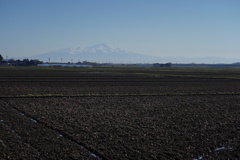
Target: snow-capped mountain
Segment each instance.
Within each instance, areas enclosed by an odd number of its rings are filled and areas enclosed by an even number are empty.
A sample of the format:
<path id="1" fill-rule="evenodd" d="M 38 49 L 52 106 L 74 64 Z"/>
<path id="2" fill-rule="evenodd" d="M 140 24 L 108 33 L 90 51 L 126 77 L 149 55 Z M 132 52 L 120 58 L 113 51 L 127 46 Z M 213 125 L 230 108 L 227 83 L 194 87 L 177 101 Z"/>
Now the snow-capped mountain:
<path id="1" fill-rule="evenodd" d="M 43 54 L 30 57 L 32 59 L 38 59 L 42 61 L 47 62 L 50 60 L 50 62 L 71 62 L 86 61 L 99 62 L 104 63 L 102 62 L 123 63 L 131 63 L 148 62 L 148 61 L 156 59 L 156 57 L 152 56 L 143 55 L 129 52 L 112 46 L 113 45 L 102 43 L 104 44 L 100 44 L 89 47 L 83 48 L 80 47 L 76 48 L 69 48 L 55 51 Z"/>
<path id="2" fill-rule="evenodd" d="M 195 57 L 191 58 L 187 57 L 163 57 L 151 56 L 134 53 L 117 48 L 109 44 L 101 43 L 103 44 L 100 44 L 84 48 L 79 47 L 77 48 L 68 48 L 51 52 L 30 57 L 27 58 L 32 59 L 38 59 L 45 62 L 70 62 L 87 61 L 104 63 L 108 62 L 115 63 L 165 63 L 169 62 L 176 63 L 210 63 L 208 64 L 217 63 L 231 63 L 240 62 L 240 59 L 229 58 L 213 57 Z"/>

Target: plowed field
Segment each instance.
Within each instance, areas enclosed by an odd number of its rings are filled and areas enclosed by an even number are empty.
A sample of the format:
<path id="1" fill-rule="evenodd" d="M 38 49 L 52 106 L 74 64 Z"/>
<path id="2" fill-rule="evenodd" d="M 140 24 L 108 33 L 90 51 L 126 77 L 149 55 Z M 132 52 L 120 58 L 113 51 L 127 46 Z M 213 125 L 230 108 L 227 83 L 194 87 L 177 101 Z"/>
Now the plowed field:
<path id="1" fill-rule="evenodd" d="M 240 159 L 240 75 L 238 70 L 188 69 L 127 69 L 123 68 L 87 69 L 50 69 L 28 68 L 0 68 L 0 159 L 115 159 L 223 159 Z"/>

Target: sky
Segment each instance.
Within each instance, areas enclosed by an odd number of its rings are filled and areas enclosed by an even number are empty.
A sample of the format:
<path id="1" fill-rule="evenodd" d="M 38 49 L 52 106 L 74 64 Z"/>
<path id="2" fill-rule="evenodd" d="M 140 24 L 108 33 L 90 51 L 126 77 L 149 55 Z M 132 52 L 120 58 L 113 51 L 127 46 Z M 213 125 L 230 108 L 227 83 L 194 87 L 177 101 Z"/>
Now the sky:
<path id="1" fill-rule="evenodd" d="M 87 47 L 102 43 L 108 43 L 118 48 L 137 53 L 162 57 L 169 56 L 177 57 L 181 56 L 186 57 L 219 57 L 240 58 L 240 0 L 37 0 L 0 0 L 0 54 L 4 57 L 13 57 L 30 56 L 71 47 Z"/>

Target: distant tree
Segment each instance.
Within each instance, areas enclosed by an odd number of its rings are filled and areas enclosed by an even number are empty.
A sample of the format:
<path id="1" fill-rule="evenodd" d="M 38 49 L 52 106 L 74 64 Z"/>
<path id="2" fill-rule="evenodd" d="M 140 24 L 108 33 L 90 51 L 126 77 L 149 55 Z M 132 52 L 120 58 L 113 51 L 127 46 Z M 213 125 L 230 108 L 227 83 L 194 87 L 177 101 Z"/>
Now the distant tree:
<path id="1" fill-rule="evenodd" d="M 22 62 L 24 66 L 28 66 L 30 62 L 29 59 L 23 59 Z"/>
<path id="2" fill-rule="evenodd" d="M 42 62 L 36 59 L 32 60 L 31 58 L 31 60 L 27 59 L 23 59 L 22 62 L 24 66 L 36 66 L 37 64 L 41 64 Z"/>
<path id="3" fill-rule="evenodd" d="M 171 62 L 167 62 L 169 63 L 166 63 L 166 67 L 172 67 L 172 63 Z"/>
<path id="4" fill-rule="evenodd" d="M 35 60 L 30 60 L 29 63 L 30 66 L 37 66 L 35 65 L 40 64 L 44 63 L 40 61 L 37 59 L 33 59 Z"/>
<path id="5" fill-rule="evenodd" d="M 1 54 L 0 55 L 0 62 L 3 61 L 3 58 Z"/>
<path id="6" fill-rule="evenodd" d="M 15 60 L 11 58 L 11 59 L 8 60 L 8 63 L 13 64 L 11 63 L 15 63 Z"/>
<path id="7" fill-rule="evenodd" d="M 37 64 L 41 64 L 44 62 L 37 60 L 39 59 L 33 59 L 35 60 L 30 59 L 32 60 L 27 59 L 19 60 L 20 59 L 16 60 L 15 60 L 11 58 L 12 59 L 7 60 L 6 64 L 7 63 L 13 66 L 36 66 Z M 0 62 L 4 59 L 2 58 L 1 58 L 2 56 L 0 55 Z"/>
<path id="8" fill-rule="evenodd" d="M 17 59 L 19 60 L 16 60 L 17 65 L 18 64 L 21 64 L 21 60 Z"/>
<path id="9" fill-rule="evenodd" d="M 95 62 L 83 61 L 82 64 L 94 65 L 98 64 Z"/>

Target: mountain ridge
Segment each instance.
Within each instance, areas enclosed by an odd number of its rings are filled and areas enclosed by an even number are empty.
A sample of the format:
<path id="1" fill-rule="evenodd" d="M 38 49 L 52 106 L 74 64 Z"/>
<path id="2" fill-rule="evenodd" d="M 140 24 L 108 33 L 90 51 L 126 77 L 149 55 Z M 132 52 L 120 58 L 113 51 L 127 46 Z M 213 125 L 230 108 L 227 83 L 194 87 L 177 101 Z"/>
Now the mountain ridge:
<path id="1" fill-rule="evenodd" d="M 93 46 L 82 48 L 83 47 L 71 48 L 67 48 L 54 51 L 50 52 L 29 57 L 29 58 L 34 59 L 38 59 L 45 62 L 70 62 L 87 61 L 103 63 L 109 62 L 112 63 L 165 63 L 169 62 L 176 63 L 211 63 L 209 64 L 218 63 L 231 63 L 240 62 L 240 59 L 231 58 L 211 57 L 173 57 L 169 56 L 165 57 L 152 56 L 141 54 L 131 52 L 120 49 L 115 47 L 110 44 L 105 43 L 101 43 Z"/>

